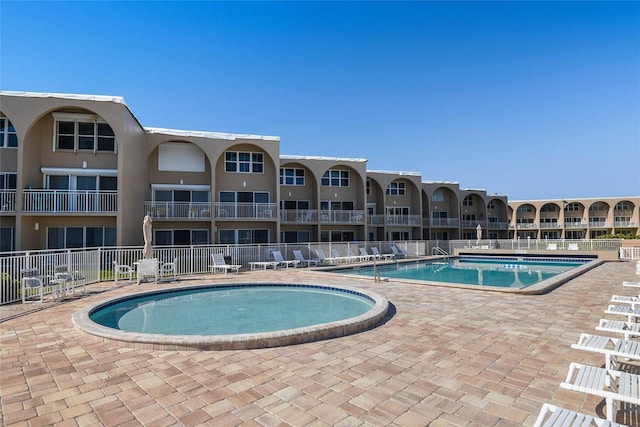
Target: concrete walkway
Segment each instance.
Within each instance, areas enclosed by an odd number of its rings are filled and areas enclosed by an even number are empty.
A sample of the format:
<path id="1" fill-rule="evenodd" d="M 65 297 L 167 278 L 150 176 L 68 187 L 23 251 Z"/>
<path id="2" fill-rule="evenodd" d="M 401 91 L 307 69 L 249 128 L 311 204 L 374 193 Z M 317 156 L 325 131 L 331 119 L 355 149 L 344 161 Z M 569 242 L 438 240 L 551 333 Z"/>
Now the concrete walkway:
<path id="1" fill-rule="evenodd" d="M 637 280 L 634 263 L 611 262 L 603 264 L 546 295 L 530 296 L 391 282 L 381 283 L 298 269 L 260 271 L 192 278 L 179 281 L 178 286 L 200 283 L 252 281 L 333 284 L 370 289 L 386 297 L 393 304 L 391 316 L 377 328 L 356 335 L 309 344 L 258 350 L 200 352 L 136 350 L 100 342 L 73 329 L 71 314 L 90 303 L 155 287 L 151 284 L 116 286 L 112 283 L 89 285 L 85 296 L 58 303 L 0 306 L 0 389 L 2 425 L 137 426 L 215 425 L 220 426 L 509 426 L 532 425 L 543 403 L 548 402 L 590 414 L 603 415 L 602 399 L 559 389 L 571 361 L 601 366 L 605 358 L 570 348 L 581 332 L 593 332 L 612 294 L 633 295 L 633 290 L 622 287 L 622 280 Z M 618 421 L 639 426 L 637 412 L 620 411 Z"/>

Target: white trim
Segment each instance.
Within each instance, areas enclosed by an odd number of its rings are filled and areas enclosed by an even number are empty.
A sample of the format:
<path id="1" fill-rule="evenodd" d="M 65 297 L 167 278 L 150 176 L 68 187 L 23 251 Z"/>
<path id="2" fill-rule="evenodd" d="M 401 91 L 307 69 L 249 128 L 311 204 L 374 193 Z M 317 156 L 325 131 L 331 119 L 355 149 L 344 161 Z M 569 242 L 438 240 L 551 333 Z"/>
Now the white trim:
<path id="1" fill-rule="evenodd" d="M 242 139 L 258 140 L 279 142 L 281 137 L 275 136 L 252 135 L 248 134 L 239 134 L 215 132 L 203 131 L 179 130 L 173 129 L 150 127 L 144 127 L 145 131 L 150 134 L 161 134 L 173 136 L 192 137 L 197 137 L 213 139 L 233 140 Z"/>
<path id="2" fill-rule="evenodd" d="M 151 190 L 180 190 L 203 191 L 210 191 L 212 186 L 208 185 L 192 185 L 170 184 L 151 184 Z"/>
<path id="3" fill-rule="evenodd" d="M 75 113 L 53 112 L 52 115 L 56 121 L 75 121 L 79 119 L 85 120 L 91 122 L 108 123 L 97 114 Z"/>
<path id="4" fill-rule="evenodd" d="M 41 167 L 41 172 L 46 175 L 63 175 L 86 176 L 117 176 L 118 173 L 117 169 L 95 169 L 73 168 Z"/>

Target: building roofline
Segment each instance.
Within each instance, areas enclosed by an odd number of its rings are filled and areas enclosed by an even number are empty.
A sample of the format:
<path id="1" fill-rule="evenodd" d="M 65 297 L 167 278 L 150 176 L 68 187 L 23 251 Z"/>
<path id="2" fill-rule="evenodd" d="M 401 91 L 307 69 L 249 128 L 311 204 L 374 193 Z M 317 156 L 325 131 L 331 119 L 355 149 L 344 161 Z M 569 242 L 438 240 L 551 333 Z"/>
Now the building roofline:
<path id="1" fill-rule="evenodd" d="M 334 157 L 314 156 L 292 155 L 285 155 L 281 154 L 279 159 L 290 160 L 321 160 L 338 161 L 361 162 L 367 162 L 367 159 L 355 158 L 346 158 Z"/>
<path id="2" fill-rule="evenodd" d="M 365 172 L 370 173 L 386 174 L 390 175 L 411 176 L 417 176 L 421 177 L 422 174 L 420 172 L 406 171 L 397 171 L 377 170 L 368 170 Z"/>
<path id="3" fill-rule="evenodd" d="M 254 135 L 248 134 L 242 134 L 228 133 L 204 131 L 183 130 L 152 127 L 144 127 L 145 131 L 150 134 L 160 134 L 173 136 L 192 137 L 197 137 L 215 139 L 233 140 L 244 139 L 258 140 L 279 142 L 281 137 L 275 136 Z"/>
<path id="4" fill-rule="evenodd" d="M 570 202 L 593 201 L 602 201 L 614 199 L 623 199 L 628 200 L 639 199 L 640 196 L 615 196 L 611 197 L 601 197 L 579 198 L 564 198 L 542 199 L 531 199 L 513 200 L 509 200 L 510 203 L 535 202 Z"/>

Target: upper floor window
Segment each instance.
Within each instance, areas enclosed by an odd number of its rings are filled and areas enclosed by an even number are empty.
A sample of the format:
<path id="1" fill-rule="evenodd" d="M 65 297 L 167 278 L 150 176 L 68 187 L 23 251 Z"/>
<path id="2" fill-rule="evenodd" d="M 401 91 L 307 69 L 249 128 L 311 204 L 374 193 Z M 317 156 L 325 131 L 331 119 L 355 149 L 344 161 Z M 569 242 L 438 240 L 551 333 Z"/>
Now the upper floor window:
<path id="1" fill-rule="evenodd" d="M 16 189 L 17 181 L 17 173 L 0 173 L 0 190 L 14 190 Z"/>
<path id="2" fill-rule="evenodd" d="M 620 201 L 622 202 L 618 202 L 615 206 L 615 210 L 618 211 L 623 211 L 630 210 L 630 207 L 628 202 L 626 201 Z"/>
<path id="3" fill-rule="evenodd" d="M 439 189 L 434 191 L 431 197 L 431 201 L 434 202 L 443 202 L 445 201 L 444 192 L 442 189 Z"/>
<path id="4" fill-rule="evenodd" d="M 11 147 L 9 148 L 14 148 L 18 146 L 17 135 L 15 129 L 10 121 L 5 117 L 0 117 L 0 148 Z"/>
<path id="5" fill-rule="evenodd" d="M 517 210 L 518 213 L 522 213 L 533 212 L 533 206 L 529 204 L 525 204 L 518 207 Z"/>
<path id="6" fill-rule="evenodd" d="M 496 208 L 495 203 L 492 199 L 492 201 L 489 201 L 487 205 L 487 209 L 490 210 L 495 210 Z"/>
<path id="7" fill-rule="evenodd" d="M 348 170 L 332 169 L 328 169 L 323 175 L 321 182 L 322 186 L 343 187 L 349 187 L 350 183 L 349 172 Z"/>
<path id="8" fill-rule="evenodd" d="M 556 212 L 557 205 L 549 203 L 542 206 L 540 210 L 542 212 Z"/>
<path id="9" fill-rule="evenodd" d="M 387 196 L 388 195 L 395 196 L 403 196 L 406 194 L 406 190 L 405 183 L 403 182 L 399 182 L 395 181 L 390 183 L 386 191 Z"/>
<path id="10" fill-rule="evenodd" d="M 463 199 L 463 206 L 473 206 L 473 196 L 468 196 Z"/>
<path id="11" fill-rule="evenodd" d="M 608 206 L 605 203 L 601 202 L 596 202 L 589 207 L 589 210 L 590 212 L 595 211 L 606 211 L 608 210 Z"/>
<path id="12" fill-rule="evenodd" d="M 303 186 L 305 185 L 305 169 L 289 168 L 280 168 L 280 185 Z"/>
<path id="13" fill-rule="evenodd" d="M 581 204 L 573 202 L 575 203 L 568 203 L 565 208 L 566 211 L 580 211 L 580 205 Z"/>
<path id="14" fill-rule="evenodd" d="M 115 135 L 111 127 L 103 120 L 99 117 L 94 115 L 80 114 L 54 113 L 54 150 L 90 151 L 93 152 L 116 152 L 116 144 Z"/>
<path id="15" fill-rule="evenodd" d="M 264 166 L 263 153 L 229 151 L 225 153 L 225 172 L 240 173 L 264 173 Z"/>

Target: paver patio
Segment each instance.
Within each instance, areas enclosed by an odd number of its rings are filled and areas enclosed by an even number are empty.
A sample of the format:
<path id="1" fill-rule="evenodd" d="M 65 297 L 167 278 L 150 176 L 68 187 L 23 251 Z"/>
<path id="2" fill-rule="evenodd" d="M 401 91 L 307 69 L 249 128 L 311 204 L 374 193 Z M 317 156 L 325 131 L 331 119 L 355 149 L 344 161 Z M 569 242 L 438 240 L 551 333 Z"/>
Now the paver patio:
<path id="1" fill-rule="evenodd" d="M 602 417 L 602 399 L 558 388 L 572 361 L 602 366 L 604 357 L 570 348 L 581 332 L 593 332 L 612 294 L 633 294 L 632 290 L 622 287 L 622 280 L 637 280 L 634 263 L 608 262 L 542 296 L 529 296 L 392 282 L 376 283 L 370 278 L 349 278 L 303 269 L 245 272 L 240 274 L 193 277 L 170 284 L 117 285 L 105 282 L 88 286 L 86 296 L 58 303 L 0 306 L 0 342 L 1 346 L 0 389 L 2 425 L 133 426 L 137 425 L 296 426 L 503 426 L 532 425 L 542 404 L 548 402 Z M 110 298 L 156 287 L 245 281 L 277 283 L 284 282 L 344 285 L 369 289 L 387 298 L 394 305 L 386 321 L 375 329 L 343 338 L 286 347 L 236 351 L 159 351 L 131 349 L 98 340 L 75 330 L 70 317 L 80 307 Z M 637 411 L 619 411 L 619 421 L 639 426 Z"/>

